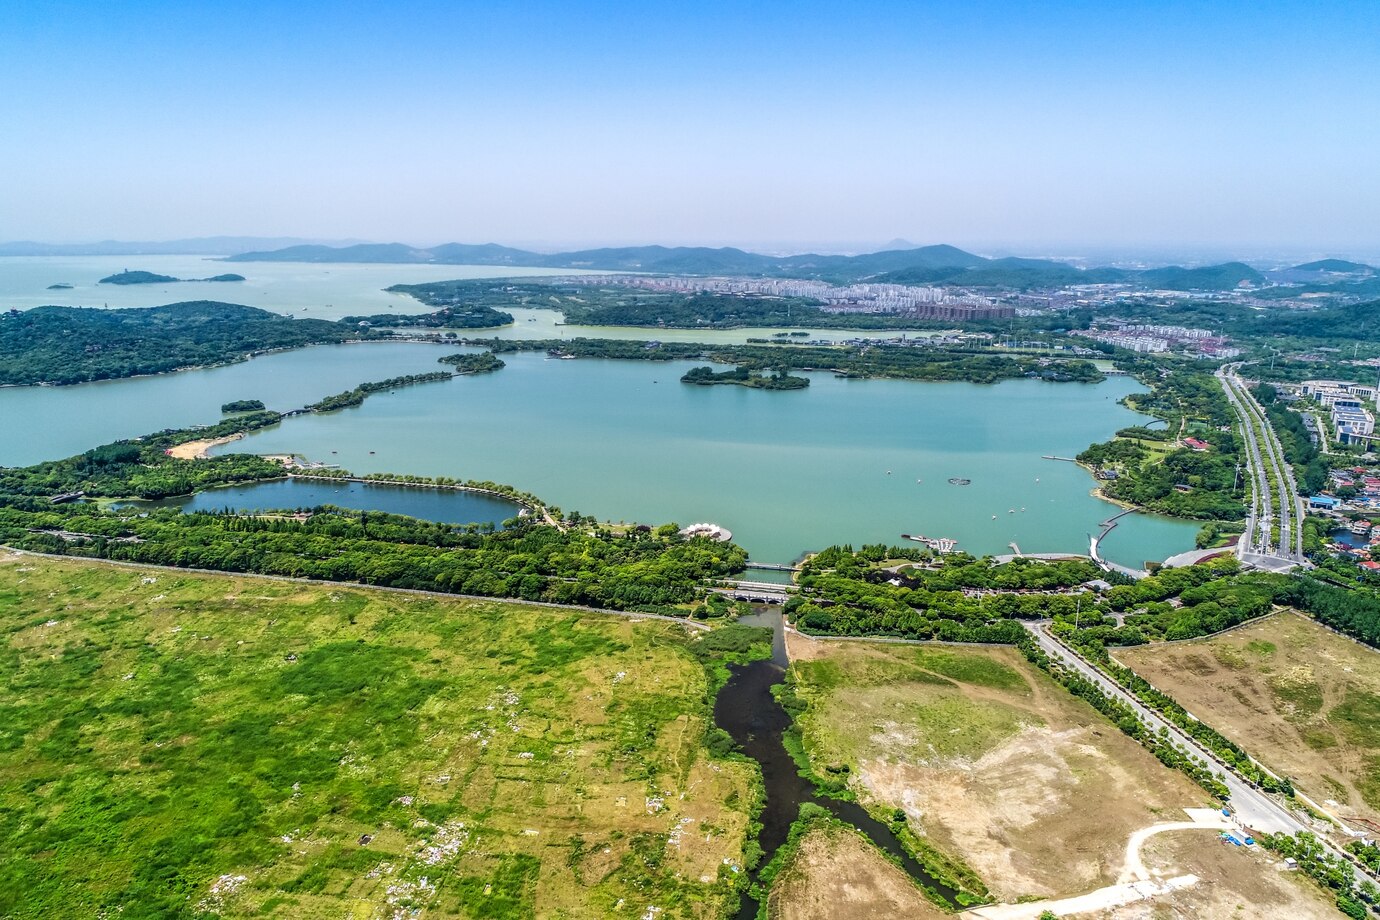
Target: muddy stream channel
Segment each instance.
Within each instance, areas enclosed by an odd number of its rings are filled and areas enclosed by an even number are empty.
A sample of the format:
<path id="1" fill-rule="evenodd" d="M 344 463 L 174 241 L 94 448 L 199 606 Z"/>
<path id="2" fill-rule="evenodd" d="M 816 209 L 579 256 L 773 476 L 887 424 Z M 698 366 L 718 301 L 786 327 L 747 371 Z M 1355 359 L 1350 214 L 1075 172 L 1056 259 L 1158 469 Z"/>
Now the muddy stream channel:
<path id="1" fill-rule="evenodd" d="M 842 801 L 819 795 L 810 781 L 800 775 L 796 764 L 783 745 L 783 733 L 792 723 L 789 715 L 771 693 L 772 687 L 784 681 L 788 660 L 786 652 L 783 618 L 777 610 L 741 617 L 741 625 L 768 627 L 773 630 L 772 658 L 730 667 L 731 677 L 717 696 L 713 714 L 717 725 L 729 733 L 742 750 L 760 765 L 765 787 L 765 804 L 760 817 L 762 828 L 757 839 L 764 855 L 750 877 L 753 882 L 785 841 L 803 803 L 809 802 L 825 808 L 838 819 L 853 826 L 894 859 L 922 885 L 954 904 L 957 892 L 932 877 L 905 849 L 892 831 L 855 802 Z M 759 904 L 745 891 L 736 916 L 741 920 L 756 918 Z"/>

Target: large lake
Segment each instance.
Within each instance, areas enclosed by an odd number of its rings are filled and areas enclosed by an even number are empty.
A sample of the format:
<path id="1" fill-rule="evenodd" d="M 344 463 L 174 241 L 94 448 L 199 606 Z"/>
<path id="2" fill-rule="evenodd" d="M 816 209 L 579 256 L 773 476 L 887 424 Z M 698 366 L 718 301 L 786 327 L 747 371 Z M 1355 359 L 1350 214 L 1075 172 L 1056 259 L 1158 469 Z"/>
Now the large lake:
<path id="1" fill-rule="evenodd" d="M 105 307 L 144 307 L 191 300 L 213 300 L 243 304 L 301 317 L 328 319 L 380 313 L 414 314 L 431 309 L 410 297 L 384 291 L 391 285 L 462 279 L 609 274 L 579 270 L 448 265 L 267 263 L 229 263 L 205 256 L 85 256 L 81 257 L 0 257 L 0 310 L 27 309 L 42 305 Z M 742 343 L 748 338 L 768 338 L 783 330 L 751 328 L 728 330 L 650 330 L 644 327 L 590 327 L 565 325 L 562 314 L 551 310 L 513 309 L 514 324 L 492 330 L 474 330 L 469 334 L 507 338 L 553 338 L 594 337 L 728 343 Z M 189 282 L 130 285 L 98 284 L 100 278 L 128 269 L 154 272 L 179 278 L 202 278 L 224 273 L 245 275 L 245 282 Z M 831 339 L 892 337 L 901 333 L 894 331 L 811 330 L 811 336 Z M 49 285 L 60 282 L 74 285 L 70 290 L 47 290 Z"/>
<path id="2" fill-rule="evenodd" d="M 490 266 L 275 263 L 234 263 L 203 256 L 155 256 L 0 257 L 0 309 L 26 309 L 41 305 L 140 307 L 195 300 L 215 300 L 256 306 L 276 312 L 326 319 L 386 312 L 409 313 L 423 312 L 427 309 L 409 296 L 384 292 L 384 288 L 400 283 L 420 283 L 466 278 L 520 277 L 582 274 L 575 270 L 528 269 Z M 186 279 L 233 273 L 245 276 L 245 282 L 189 282 L 129 285 L 98 284 L 99 279 L 127 269 L 146 271 Z M 71 290 L 47 290 L 55 283 L 72 284 Z"/>
<path id="3" fill-rule="evenodd" d="M 582 360 L 565 362 L 530 354 L 505 357 L 509 366 L 497 373 L 378 394 L 359 407 L 325 415 L 299 417 L 221 449 L 262 453 L 296 453 L 358 472 L 395 472 L 507 482 L 565 508 L 614 520 L 687 523 L 706 520 L 726 525 L 758 561 L 787 562 L 832 542 L 897 542 L 901 532 L 954 537 L 967 551 L 1000 553 L 1013 541 L 1027 552 L 1087 552 L 1088 534 L 1118 509 L 1089 495 L 1093 480 L 1075 464 L 1041 459 L 1042 455 L 1070 456 L 1122 426 L 1145 420 L 1116 402 L 1139 385 L 1123 377 L 1090 386 L 1021 380 L 994 385 L 845 380 L 817 372 L 806 391 L 776 392 L 683 385 L 677 379 L 691 364 Z M 1135 566 L 1193 547 L 1195 524 L 1132 514 L 1103 544 L 1109 558 Z M 367 371 L 361 357 L 354 366 L 362 380 L 385 376 Z M 948 484 L 951 476 L 972 479 L 967 487 Z"/>
<path id="4" fill-rule="evenodd" d="M 650 522 L 714 520 L 730 528 L 758 561 L 785 562 L 832 542 L 896 542 L 902 532 L 953 537 L 970 552 L 1004 552 L 1013 540 L 1025 551 L 1087 552 L 1088 534 L 1117 509 L 1088 495 L 1093 481 L 1074 464 L 1039 459 L 1046 454 L 1069 456 L 1142 417 L 1116 403 L 1139 385 L 1122 377 L 1091 386 L 1016 380 L 992 386 L 847 380 L 816 373 L 807 391 L 774 393 L 731 387 L 689 387 L 677 381 L 689 364 L 548 360 L 538 355 L 518 355 L 496 374 L 377 394 L 357 409 L 295 419 L 229 448 L 266 453 L 294 452 L 361 472 L 395 472 L 495 480 L 534 492 L 565 508 L 608 518 Z M 256 397 L 276 409 L 290 409 L 365 381 L 438 369 L 435 360 L 453 347 L 391 343 L 309 348 L 218 368 L 60 388 L 0 388 L 0 465 L 18 465 L 71 455 L 118 438 L 218 420 L 223 401 Z M 312 317 L 424 308 L 381 289 L 393 283 L 520 274 L 514 270 L 466 266 L 229 264 L 192 257 L 0 258 L 0 306 L 25 308 L 44 303 L 140 306 L 209 296 Z M 1102 545 L 1108 558 L 1135 566 L 1192 547 L 1195 524 L 1133 514 Z M 739 341 L 767 330 L 678 331 L 565 327 L 555 312 L 519 310 L 501 337 L 594 336 Z M 111 287 L 95 280 L 126 267 L 192 278 L 236 270 L 249 282 Z M 72 292 L 43 290 L 59 280 L 78 286 Z M 970 486 L 948 485 L 949 477 L 970 478 Z"/>

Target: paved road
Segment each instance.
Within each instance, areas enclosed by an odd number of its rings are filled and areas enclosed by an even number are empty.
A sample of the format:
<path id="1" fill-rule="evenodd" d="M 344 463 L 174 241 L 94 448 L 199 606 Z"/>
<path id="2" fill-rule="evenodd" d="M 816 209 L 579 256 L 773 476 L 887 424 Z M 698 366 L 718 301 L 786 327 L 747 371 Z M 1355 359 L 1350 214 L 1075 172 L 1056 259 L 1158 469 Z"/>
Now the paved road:
<path id="1" fill-rule="evenodd" d="M 1362 867 L 1354 858 L 1303 822 L 1279 801 L 1241 779 L 1207 749 L 1158 714 L 1146 707 L 1116 683 L 1068 647 L 1053 638 L 1042 623 L 1023 621 L 1022 625 L 1029 630 L 1046 654 L 1073 669 L 1114 698 L 1130 706 L 1147 726 L 1157 732 L 1164 730 L 1177 747 L 1204 762 L 1211 764 L 1229 790 L 1229 803 L 1239 823 L 1257 833 L 1265 832 L 1294 834 L 1303 831 L 1312 831 L 1330 855 L 1351 865 L 1356 869 L 1358 877 L 1370 876 L 1374 880 L 1380 880 Z"/>
<path id="2" fill-rule="evenodd" d="M 1130 706 L 1147 726 L 1155 732 L 1166 731 L 1175 746 L 1211 766 L 1221 774 L 1230 794 L 1230 803 L 1242 823 L 1258 832 L 1285 832 L 1291 834 L 1310 829 L 1281 804 L 1235 775 L 1208 750 L 1177 727 L 1141 703 L 1095 667 L 1051 636 L 1044 626 L 1036 623 L 1023 622 L 1047 654 L 1095 684 L 1108 695 Z"/>
<path id="3" fill-rule="evenodd" d="M 1246 451 L 1249 476 L 1255 482 L 1244 534 L 1238 544 L 1238 554 L 1243 562 L 1272 571 L 1284 571 L 1305 561 L 1302 544 L 1304 512 L 1291 466 L 1285 459 L 1282 449 L 1264 411 L 1236 374 L 1240 364 L 1224 366 L 1217 375 L 1239 420 Z M 1273 530 L 1277 521 L 1279 530 L 1278 544 L 1273 540 Z"/>

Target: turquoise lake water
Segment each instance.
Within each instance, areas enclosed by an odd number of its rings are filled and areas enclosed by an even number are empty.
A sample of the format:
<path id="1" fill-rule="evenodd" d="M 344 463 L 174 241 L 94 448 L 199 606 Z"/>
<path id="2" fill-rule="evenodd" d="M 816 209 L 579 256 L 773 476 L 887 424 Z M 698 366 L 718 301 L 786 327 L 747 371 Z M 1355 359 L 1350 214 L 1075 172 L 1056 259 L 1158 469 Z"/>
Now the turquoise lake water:
<path id="1" fill-rule="evenodd" d="M 1075 464 L 1041 459 L 1042 455 L 1070 456 L 1142 417 L 1116 403 L 1139 385 L 1122 377 L 1091 385 L 1020 380 L 994 385 L 847 380 L 816 372 L 809 390 L 786 392 L 683 385 L 678 380 L 690 362 L 559 361 L 528 354 L 505 356 L 509 367 L 493 374 L 401 389 L 340 412 L 294 418 L 220 450 L 299 454 L 358 472 L 394 472 L 507 482 L 569 510 L 611 519 L 653 523 L 711 521 L 727 526 L 758 561 L 787 562 L 830 543 L 897 542 L 901 533 L 952 537 L 972 553 L 1006 552 L 1013 541 L 1025 552 L 1087 552 L 1088 535 L 1119 509 L 1088 494 L 1094 482 Z M 1109 558 L 1134 566 L 1192 547 L 1196 524 L 1131 514 L 1102 547 Z M 950 485 L 950 477 L 969 478 L 971 486 Z"/>
<path id="2" fill-rule="evenodd" d="M 1040 459 L 1042 455 L 1071 456 L 1122 427 L 1146 420 L 1116 402 L 1139 385 L 1122 377 L 1091 385 L 1018 380 L 994 385 L 847 380 L 816 373 L 806 391 L 774 393 L 731 387 L 691 387 L 677 382 L 690 363 L 554 361 L 533 354 L 510 356 L 503 372 L 373 395 L 363 406 L 323 416 L 298 417 L 222 449 L 297 454 L 359 472 L 398 472 L 506 482 L 565 508 L 613 520 L 690 523 L 707 519 L 727 526 L 759 562 L 787 562 L 830 543 L 897 542 L 901 533 L 952 537 L 971 552 L 1007 552 L 1012 541 L 1028 552 L 1087 552 L 1088 535 L 1118 508 L 1089 496 L 1091 477 L 1073 464 Z M 260 398 L 272 409 L 288 410 L 367 381 L 434 370 L 453 346 L 385 343 L 307 348 L 217 368 L 67 387 L 0 388 L 0 465 L 17 465 L 64 457 L 119 438 L 217 421 L 222 402 Z M 392 283 L 520 274 L 512 270 L 461 266 L 236 264 L 191 257 L 0 258 L 0 307 L 22 309 L 44 303 L 138 306 L 209 297 L 324 318 L 362 312 L 418 312 L 422 305 L 381 290 Z M 1192 547 L 1196 524 L 1132 514 L 1102 544 L 1106 557 L 1134 567 Z M 569 327 L 552 311 L 516 310 L 513 326 L 487 334 L 518 338 L 588 336 L 738 342 L 769 330 L 687 331 Z M 250 278 L 246 283 L 111 287 L 94 281 L 127 267 L 191 278 L 234 270 Z M 58 280 L 78 285 L 73 291 L 44 291 Z M 950 486 L 949 477 L 970 478 L 970 486 Z M 811 332 L 833 339 L 858 334 Z"/>

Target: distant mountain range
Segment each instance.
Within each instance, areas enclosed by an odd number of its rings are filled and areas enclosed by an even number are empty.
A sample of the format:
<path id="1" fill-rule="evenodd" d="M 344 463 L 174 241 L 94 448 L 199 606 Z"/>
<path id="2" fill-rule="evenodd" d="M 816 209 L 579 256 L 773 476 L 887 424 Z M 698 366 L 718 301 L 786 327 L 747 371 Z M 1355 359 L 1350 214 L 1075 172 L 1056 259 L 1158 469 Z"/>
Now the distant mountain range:
<path id="1" fill-rule="evenodd" d="M 582 269 L 700 275 L 736 275 L 805 278 L 844 283 L 864 280 L 905 284 L 948 284 L 972 287 L 1033 288 L 1085 283 L 1132 282 L 1153 288 L 1179 290 L 1228 290 L 1244 282 L 1263 284 L 1267 276 L 1240 262 L 1197 268 L 1168 267 L 1140 271 L 1114 268 L 1081 269 L 1067 263 L 1041 259 L 1008 258 L 990 259 L 945 244 L 888 250 L 854 256 L 810 254 L 787 256 L 760 255 L 735 248 L 645 246 L 595 249 L 546 254 L 492 244 L 472 245 L 453 243 L 427 248 L 392 243 L 345 246 L 301 245 L 276 250 L 247 252 L 229 257 L 227 261 L 443 264 Z"/>
<path id="2" fill-rule="evenodd" d="M 361 242 L 357 240 L 331 240 L 277 237 L 216 236 L 154 242 L 133 242 L 108 240 L 99 242 L 54 244 L 29 241 L 0 242 L 0 256 L 89 256 L 112 255 L 230 255 L 252 249 L 274 249 L 309 244 L 346 246 Z"/>
<path id="3" fill-rule="evenodd" d="M 737 248 L 643 246 L 598 248 L 546 254 L 492 243 L 479 245 L 450 243 L 425 248 L 395 243 L 222 236 L 159 242 L 105 242 L 84 244 L 0 243 L 0 256 L 216 254 L 234 262 L 363 263 L 480 265 L 522 268 L 583 269 L 693 275 L 729 275 L 814 279 L 838 283 L 869 281 L 886 283 L 948 285 L 976 288 L 1034 289 L 1098 283 L 1132 283 L 1148 289 L 1217 291 L 1230 290 L 1245 282 L 1260 284 L 1275 282 L 1333 287 L 1346 283 L 1373 283 L 1380 271 L 1363 263 L 1327 258 L 1295 266 L 1261 272 L 1239 261 L 1191 268 L 1176 266 L 1148 269 L 1104 267 L 1083 268 L 1055 259 L 986 258 L 949 245 L 916 246 L 898 238 L 881 251 L 857 255 L 806 254 L 783 256 L 754 253 Z"/>

